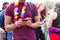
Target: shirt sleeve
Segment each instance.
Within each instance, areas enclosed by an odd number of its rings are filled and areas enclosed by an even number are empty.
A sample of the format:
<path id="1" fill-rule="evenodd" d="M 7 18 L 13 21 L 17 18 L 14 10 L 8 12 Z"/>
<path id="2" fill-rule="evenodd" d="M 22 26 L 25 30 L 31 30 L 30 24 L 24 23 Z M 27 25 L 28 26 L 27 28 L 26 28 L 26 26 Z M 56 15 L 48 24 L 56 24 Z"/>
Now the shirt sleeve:
<path id="1" fill-rule="evenodd" d="M 11 5 L 7 7 L 5 11 L 5 15 L 12 17 L 10 16 L 12 16 L 11 9 Z"/>
<path id="2" fill-rule="evenodd" d="M 36 5 L 33 4 L 34 12 L 34 16 L 38 16 L 38 11 Z"/>

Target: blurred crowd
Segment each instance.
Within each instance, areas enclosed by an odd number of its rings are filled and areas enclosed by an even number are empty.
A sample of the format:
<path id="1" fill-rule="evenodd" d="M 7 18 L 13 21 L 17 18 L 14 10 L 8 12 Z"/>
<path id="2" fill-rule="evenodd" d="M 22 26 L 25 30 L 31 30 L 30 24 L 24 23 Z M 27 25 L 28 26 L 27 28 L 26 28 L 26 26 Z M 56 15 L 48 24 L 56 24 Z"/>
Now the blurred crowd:
<path id="1" fill-rule="evenodd" d="M 2 8 L 2 10 L 0 10 L 0 40 L 60 40 L 60 2 L 56 2 L 58 3 L 54 4 L 54 7 L 51 9 L 50 9 L 43 3 L 37 3 L 25 2 L 25 0 L 18 0 L 18 1 L 10 3 L 10 5 L 8 2 L 4 2 Z"/>

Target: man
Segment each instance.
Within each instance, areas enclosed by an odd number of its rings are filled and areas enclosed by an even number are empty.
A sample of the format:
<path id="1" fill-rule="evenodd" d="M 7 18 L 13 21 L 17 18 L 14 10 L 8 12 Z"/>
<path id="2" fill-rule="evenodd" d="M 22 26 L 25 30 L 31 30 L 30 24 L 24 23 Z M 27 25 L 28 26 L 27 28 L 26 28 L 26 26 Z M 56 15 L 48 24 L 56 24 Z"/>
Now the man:
<path id="1" fill-rule="evenodd" d="M 8 2 L 4 2 L 3 4 L 2 11 L 0 13 L 0 29 L 1 37 L 2 39 L 0 40 L 4 39 L 2 40 L 7 40 L 7 35 L 5 35 L 6 33 L 4 25 L 4 13 L 5 9 L 8 5 L 9 3 Z"/>
<path id="2" fill-rule="evenodd" d="M 13 40 L 36 40 L 36 38 L 35 33 L 33 28 L 41 27 L 40 26 L 40 21 L 38 15 L 36 6 L 33 4 L 32 3 L 34 10 L 35 8 L 35 12 L 34 19 L 35 20 L 33 24 L 32 17 L 32 15 L 28 6 L 25 1 L 26 0 L 18 0 L 18 2 L 17 3 L 13 3 L 9 6 L 7 8 L 5 12 L 5 28 L 8 32 L 8 30 L 13 30 L 13 34 L 12 37 L 13 35 Z M 14 23 L 10 25 L 9 23 L 12 21 Z M 17 19 L 18 19 L 18 20 L 17 21 Z"/>

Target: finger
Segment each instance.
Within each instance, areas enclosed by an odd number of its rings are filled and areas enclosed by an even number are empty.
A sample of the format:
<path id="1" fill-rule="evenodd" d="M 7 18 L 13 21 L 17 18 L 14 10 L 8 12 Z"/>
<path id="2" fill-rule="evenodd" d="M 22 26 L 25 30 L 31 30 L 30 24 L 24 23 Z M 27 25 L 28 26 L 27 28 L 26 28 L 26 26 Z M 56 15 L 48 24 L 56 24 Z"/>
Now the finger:
<path id="1" fill-rule="evenodd" d="M 18 21 L 18 23 L 22 23 L 22 21 Z"/>
<path id="2" fill-rule="evenodd" d="M 22 21 L 24 19 L 19 19 L 19 21 Z"/>
<path id="3" fill-rule="evenodd" d="M 25 23 L 30 25 L 32 22 L 31 21 L 27 21 L 27 23 Z"/>
<path id="4" fill-rule="evenodd" d="M 26 18 L 26 20 L 33 20 L 30 18 Z"/>

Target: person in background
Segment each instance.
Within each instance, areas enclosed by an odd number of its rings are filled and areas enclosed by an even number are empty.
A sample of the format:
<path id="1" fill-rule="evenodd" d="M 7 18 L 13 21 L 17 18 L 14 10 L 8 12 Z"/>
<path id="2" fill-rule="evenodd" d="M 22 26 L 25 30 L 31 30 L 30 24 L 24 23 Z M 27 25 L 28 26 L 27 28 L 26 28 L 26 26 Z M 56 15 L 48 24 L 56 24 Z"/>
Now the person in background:
<path id="1" fill-rule="evenodd" d="M 2 11 L 3 9 L 4 11 L 9 4 L 8 2 L 4 2 L 2 7 Z"/>
<path id="2" fill-rule="evenodd" d="M 41 3 L 37 5 L 38 12 L 40 20 L 40 22 L 44 21 L 45 17 L 46 19 L 47 14 L 47 10 L 46 6 L 42 3 Z M 42 40 L 45 40 L 45 36 L 43 32 L 41 27 L 35 29 L 37 39 L 35 40 L 40 40 L 38 39 Z"/>
<path id="3" fill-rule="evenodd" d="M 34 24 L 32 20 L 32 15 L 28 6 L 25 1 L 27 0 L 18 0 L 14 3 L 13 3 L 7 7 L 6 11 L 5 12 L 5 28 L 7 32 L 9 30 L 13 30 L 12 38 L 13 36 L 12 40 L 36 40 L 36 38 L 35 33 L 33 28 L 41 27 L 40 26 L 40 21 L 38 16 L 38 12 L 36 6 L 33 4 L 32 4 L 35 10 L 34 21 L 35 19 Z M 9 24 L 12 20 L 13 24 Z M 17 3 L 17 1 L 18 1 L 18 2 Z"/>
<path id="4" fill-rule="evenodd" d="M 5 24 L 4 24 L 4 13 L 6 8 L 9 4 L 8 2 L 5 2 L 3 3 L 2 9 L 0 14 L 0 24 L 1 24 L 1 26 L 4 29 L 5 39 L 4 40 L 8 40 L 8 37 L 11 37 L 11 35 L 10 36 L 8 36 L 9 35 L 8 32 L 5 31 Z M 9 40 L 11 40 L 9 39 Z M 1 29 L 2 30 L 2 29 Z M 3 31 L 2 32 L 3 32 Z M 3 33 L 2 33 L 3 34 Z M 2 36 L 1 37 L 2 37 Z M 2 38 L 3 39 L 3 38 Z"/>
<path id="5" fill-rule="evenodd" d="M 6 35 L 7 36 L 7 40 L 12 40 L 12 30 L 9 31 L 8 30 Z M 3 5 L 2 10 L 5 11 L 5 10 L 9 4 L 8 2 L 4 2 Z M 12 23 L 11 21 L 10 25 Z"/>
<path id="6" fill-rule="evenodd" d="M 55 8 L 53 10 L 49 11 L 50 15 L 49 21 L 48 22 L 48 26 L 49 32 L 50 40 L 60 40 L 60 2 L 58 2 L 55 4 Z"/>
<path id="7" fill-rule="evenodd" d="M 0 12 L 0 30 L 1 36 L 1 40 L 7 40 L 7 37 L 4 24 L 4 10 L 5 8 L 3 7 L 6 7 L 8 3 L 9 2 L 5 2 L 4 4 L 3 2 L 3 6 L 1 11 Z M 6 5 L 5 6 L 5 4 L 6 4 Z"/>
<path id="8" fill-rule="evenodd" d="M 5 39 L 6 40 L 6 37 L 4 37 L 5 35 L 2 34 L 6 34 L 5 33 L 4 26 L 3 19 L 2 21 L 3 17 L 1 10 L 0 12 L 0 40 L 4 40 Z M 4 36 L 2 38 L 2 35 Z"/>

